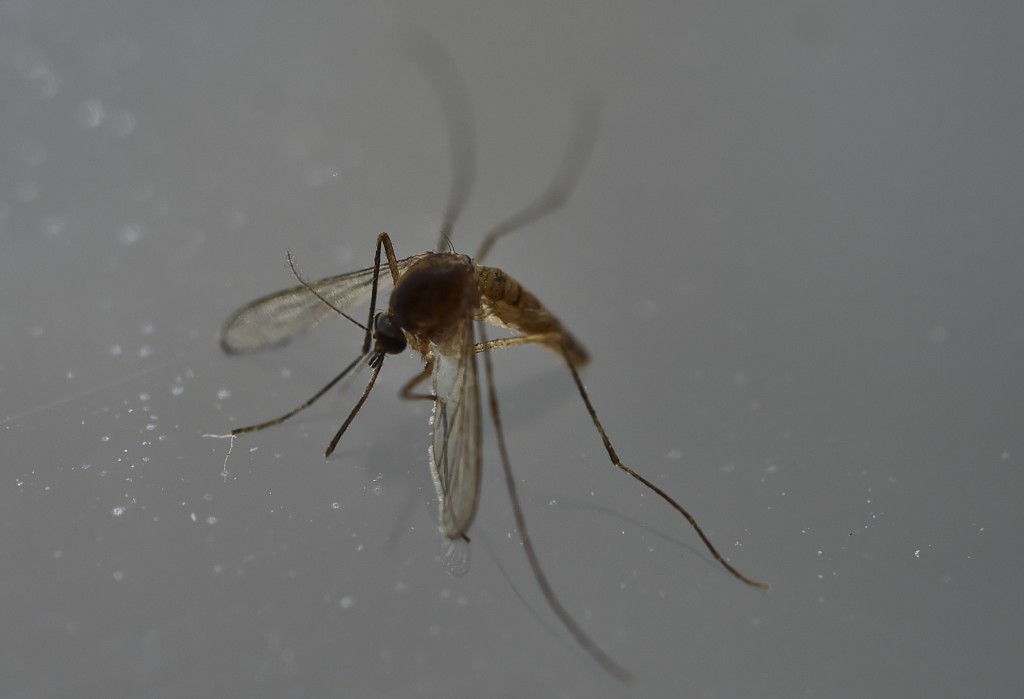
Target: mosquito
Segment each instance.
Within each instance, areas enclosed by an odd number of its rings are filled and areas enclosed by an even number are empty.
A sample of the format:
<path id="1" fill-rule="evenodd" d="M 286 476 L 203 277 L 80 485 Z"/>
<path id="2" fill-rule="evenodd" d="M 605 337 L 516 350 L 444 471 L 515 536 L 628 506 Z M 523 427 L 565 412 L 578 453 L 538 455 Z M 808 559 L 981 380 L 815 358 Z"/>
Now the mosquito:
<path id="1" fill-rule="evenodd" d="M 430 465 L 439 504 L 440 529 L 449 540 L 465 539 L 476 512 L 480 485 L 482 409 L 480 384 L 483 373 L 487 403 L 523 549 L 547 604 L 582 648 L 612 675 L 627 683 L 631 675 L 593 642 L 562 605 L 540 567 L 517 496 L 494 383 L 491 353 L 497 350 L 538 344 L 563 360 L 612 464 L 658 495 L 686 519 L 716 561 L 738 579 L 755 588 L 769 587 L 737 571 L 717 550 L 692 515 L 662 489 L 621 461 L 582 383 L 580 372 L 589 362 L 588 352 L 538 298 L 503 270 L 482 264 L 496 241 L 561 208 L 571 194 L 596 141 L 600 109 L 595 98 L 580 102 L 571 139 L 552 183 L 538 198 L 486 234 L 474 257 L 455 253 L 449 237 L 470 189 L 473 173 L 473 136 L 467 94 L 461 76 L 446 52 L 431 41 L 416 41 L 416 57 L 442 95 L 455 172 L 436 250 L 398 259 L 388 233 L 377 235 L 373 267 L 308 283 L 301 277 L 289 252 L 287 260 L 299 285 L 255 300 L 232 313 L 221 330 L 221 347 L 227 354 L 241 354 L 280 345 L 338 314 L 364 331 L 362 352 L 325 386 L 300 405 L 274 419 L 234 429 L 232 437 L 278 425 L 312 405 L 358 367 L 367 363 L 372 372 L 362 393 L 324 452 L 329 458 L 371 393 L 387 357 L 411 350 L 422 356 L 425 367 L 399 390 L 403 399 L 432 401 Z M 365 325 L 348 312 L 369 296 L 369 312 Z M 487 325 L 513 332 L 512 336 L 488 339 Z M 377 311 L 378 295 L 391 285 L 386 310 Z M 419 388 L 430 379 L 429 393 Z M 482 356 L 482 372 L 476 356 Z"/>

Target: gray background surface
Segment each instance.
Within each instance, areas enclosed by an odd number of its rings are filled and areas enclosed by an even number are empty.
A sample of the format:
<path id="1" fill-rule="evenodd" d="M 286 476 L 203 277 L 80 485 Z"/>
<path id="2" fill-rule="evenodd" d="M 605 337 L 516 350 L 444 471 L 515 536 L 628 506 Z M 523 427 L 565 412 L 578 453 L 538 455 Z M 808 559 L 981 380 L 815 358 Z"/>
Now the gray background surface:
<path id="1" fill-rule="evenodd" d="M 307 3 L 8 2 L 0 4 L 0 689 L 2 697 L 95 696 L 675 696 L 710 697 L 1008 696 L 1021 694 L 1022 353 L 1022 5 L 1013 2 Z M 219 324 L 240 303 L 291 284 L 285 251 L 314 279 L 370 264 L 375 234 L 390 231 L 401 256 L 433 246 L 451 171 L 437 96 L 394 41 L 403 21 L 423 27 L 448 48 L 466 76 L 480 145 L 476 186 L 454 244 L 472 253 L 486 229 L 534 196 L 549 179 L 568 134 L 574 96 L 595 85 L 605 94 L 605 123 L 596 152 L 569 207 L 498 246 L 489 261 L 518 277 L 564 319 L 595 356 L 585 380 L 621 456 L 690 508 L 734 564 L 773 585 L 767 593 L 745 588 L 714 564 L 676 514 L 610 466 L 566 374 L 552 355 L 529 347 L 494 356 L 510 447 L 532 533 L 555 589 L 595 641 L 638 676 L 634 688 L 617 687 L 572 641 L 546 608 L 521 554 L 489 431 L 483 491 L 467 575 L 452 578 L 439 560 L 434 496 L 426 462 L 428 408 L 394 395 L 419 366 L 414 356 L 392 360 L 337 455 L 326 463 L 321 451 L 359 393 L 354 386 L 289 424 L 238 440 L 222 474 L 228 442 L 202 437 L 278 414 L 316 390 L 358 352 L 360 333 L 341 321 L 273 354 L 224 358 L 215 344 Z"/>

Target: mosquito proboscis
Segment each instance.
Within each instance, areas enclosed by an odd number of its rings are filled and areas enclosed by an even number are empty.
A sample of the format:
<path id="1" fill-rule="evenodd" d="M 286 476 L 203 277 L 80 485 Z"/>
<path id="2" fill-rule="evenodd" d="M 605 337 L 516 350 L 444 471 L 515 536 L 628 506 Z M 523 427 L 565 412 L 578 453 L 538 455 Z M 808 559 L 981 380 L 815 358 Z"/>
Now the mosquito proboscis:
<path id="1" fill-rule="evenodd" d="M 254 300 L 227 318 L 221 333 L 221 347 L 231 355 L 277 346 L 338 314 L 364 330 L 362 352 L 325 386 L 300 405 L 275 419 L 231 430 L 234 436 L 275 426 L 307 408 L 364 362 L 372 369 L 365 389 L 325 450 L 329 457 L 369 396 L 387 357 L 410 349 L 423 356 L 425 367 L 399 391 L 403 399 L 432 401 L 430 463 L 439 502 L 441 531 L 450 539 L 465 538 L 476 511 L 480 482 L 482 413 L 477 355 L 482 355 L 487 408 L 495 428 L 497 444 L 524 552 L 548 605 L 579 644 L 612 675 L 627 683 L 631 675 L 591 640 L 560 602 L 539 564 L 517 496 L 494 383 L 492 351 L 536 343 L 563 359 L 611 462 L 666 501 L 687 520 L 716 561 L 742 582 L 761 589 L 769 586 L 740 573 L 717 550 L 692 515 L 670 495 L 621 460 L 595 410 L 578 372 L 590 361 L 585 349 L 535 295 L 502 270 L 482 263 L 497 240 L 560 208 L 570 196 L 595 143 L 600 111 L 596 99 L 583 100 L 578 107 L 571 140 L 553 182 L 536 200 L 491 230 L 483 240 L 474 258 L 451 251 L 450 235 L 471 186 L 474 158 L 469 104 L 461 77 L 450 57 L 434 43 L 419 36 L 412 44 L 414 55 L 443 98 L 455 172 L 436 250 L 398 259 L 388 233 L 378 234 L 372 267 L 311 282 L 302 279 L 289 252 L 288 261 L 298 286 Z M 350 310 L 369 296 L 369 311 L 365 325 L 348 314 Z M 488 324 L 511 331 L 513 336 L 489 339 L 486 330 Z M 389 284 L 393 287 L 385 310 L 377 311 L 378 294 Z M 431 390 L 424 393 L 420 386 L 430 379 Z"/>

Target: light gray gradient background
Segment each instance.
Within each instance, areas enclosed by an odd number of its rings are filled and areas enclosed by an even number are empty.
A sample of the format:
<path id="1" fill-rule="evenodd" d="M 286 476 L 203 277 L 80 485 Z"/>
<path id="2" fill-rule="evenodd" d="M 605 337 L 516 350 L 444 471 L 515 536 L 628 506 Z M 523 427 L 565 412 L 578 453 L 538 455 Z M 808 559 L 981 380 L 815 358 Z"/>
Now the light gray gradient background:
<path id="1" fill-rule="evenodd" d="M 188 3 L 11 0 L 0 4 L 0 689 L 2 697 L 379 696 L 995 697 L 1021 694 L 1021 485 L 1024 358 L 1021 31 L 1020 3 L 902 2 L 420 3 L 416 2 Z M 530 347 L 494 356 L 514 469 L 537 547 L 556 591 L 594 640 L 638 676 L 633 688 L 619 687 L 577 647 L 543 602 L 518 544 L 490 430 L 468 575 L 452 578 L 439 560 L 434 496 L 426 459 L 429 408 L 395 396 L 419 365 L 413 356 L 390 360 L 373 395 L 330 462 L 321 453 L 367 377 L 286 425 L 237 440 L 222 476 L 228 441 L 202 437 L 280 414 L 316 390 L 358 352 L 360 332 L 339 321 L 277 352 L 229 359 L 215 345 L 219 325 L 237 305 L 291 284 L 285 251 L 314 279 L 369 265 L 377 232 L 389 231 L 401 256 L 433 246 L 451 171 L 437 96 L 395 41 L 403 22 L 423 27 L 450 51 L 467 79 L 480 146 L 476 186 L 453 241 L 471 254 L 486 229 L 533 197 L 550 178 L 569 131 L 574 97 L 595 86 L 605 95 L 605 120 L 595 154 L 567 208 L 499 244 L 489 261 L 516 276 L 562 317 L 595 357 L 584 378 L 622 458 L 682 501 L 739 569 L 772 583 L 768 593 L 746 588 L 713 563 L 682 519 L 609 464 L 568 376 L 553 355 Z"/>

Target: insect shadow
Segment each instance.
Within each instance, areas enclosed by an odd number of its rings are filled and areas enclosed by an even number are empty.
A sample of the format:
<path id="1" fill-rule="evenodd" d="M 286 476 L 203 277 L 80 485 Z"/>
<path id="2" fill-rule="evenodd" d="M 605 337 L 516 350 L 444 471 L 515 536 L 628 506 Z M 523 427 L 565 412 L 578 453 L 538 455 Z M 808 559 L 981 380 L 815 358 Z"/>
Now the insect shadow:
<path id="1" fill-rule="evenodd" d="M 495 429 L 497 445 L 523 549 L 547 604 L 581 647 L 612 675 L 626 683 L 631 675 L 592 641 L 561 604 L 540 565 L 521 509 L 512 473 L 493 376 L 492 352 L 530 344 L 546 348 L 563 359 L 611 463 L 661 497 L 687 520 L 712 556 L 736 578 L 759 589 L 768 586 L 742 574 L 719 553 L 692 515 L 658 486 L 621 461 L 597 415 L 578 372 L 590 361 L 585 349 L 539 299 L 503 270 L 482 264 L 497 241 L 561 207 L 569 197 L 594 147 L 602 109 L 595 95 L 579 100 L 570 141 L 551 184 L 539 197 L 486 234 L 474 257 L 453 252 L 450 235 L 471 188 L 475 173 L 475 139 L 468 96 L 460 72 L 448 54 L 432 40 L 418 34 L 407 40 L 412 58 L 422 69 L 441 97 L 454 175 L 436 250 L 399 259 L 387 232 L 377 236 L 373 266 L 361 270 L 310 282 L 300 277 L 290 252 L 287 257 L 298 286 L 257 299 L 231 314 L 221 330 L 221 348 L 230 355 L 276 347 L 337 314 L 365 331 L 361 353 L 333 379 L 302 404 L 274 419 L 231 430 L 234 436 L 275 426 L 306 409 L 365 361 L 372 371 L 362 394 L 324 451 L 329 457 L 367 399 L 388 356 L 413 350 L 422 356 L 426 365 L 399 392 L 403 399 L 432 401 L 430 464 L 439 503 L 441 532 L 458 547 L 470 541 L 466 535 L 475 515 L 480 486 L 482 403 L 480 385 L 482 375 L 486 389 L 486 405 Z M 369 296 L 369 312 L 365 324 L 348 313 Z M 378 294 L 389 285 L 393 286 L 386 308 L 378 311 Z M 488 324 L 513 332 L 512 336 L 489 339 Z M 420 388 L 430 379 L 430 391 Z"/>

